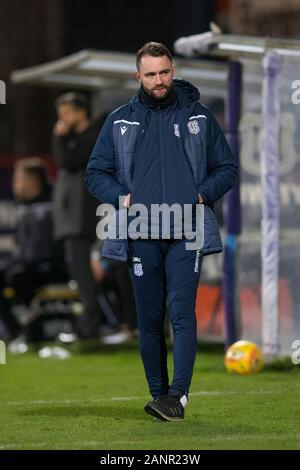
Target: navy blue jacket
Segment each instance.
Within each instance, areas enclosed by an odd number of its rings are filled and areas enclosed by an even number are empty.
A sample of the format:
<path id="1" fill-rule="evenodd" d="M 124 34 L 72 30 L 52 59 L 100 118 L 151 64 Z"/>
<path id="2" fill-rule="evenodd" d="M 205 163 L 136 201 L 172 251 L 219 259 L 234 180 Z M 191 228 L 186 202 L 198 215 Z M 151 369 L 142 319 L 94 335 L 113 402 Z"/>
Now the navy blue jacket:
<path id="1" fill-rule="evenodd" d="M 131 203 L 141 202 L 147 205 L 153 203 L 197 203 L 198 192 L 204 200 L 204 217 L 199 228 L 203 233 L 204 241 L 201 251 L 203 255 L 222 251 L 222 244 L 218 226 L 213 209 L 213 203 L 225 194 L 233 185 L 237 177 L 238 169 L 228 144 L 218 123 L 208 109 L 198 101 L 200 97 L 198 89 L 189 82 L 174 78 L 177 101 L 164 109 L 152 107 L 141 101 L 138 94 L 134 95 L 129 102 L 121 106 L 109 114 L 100 132 L 86 168 L 85 179 L 88 189 L 99 201 L 109 203 L 118 209 L 119 196 L 132 193 Z M 104 241 L 103 256 L 114 259 L 124 260 L 128 258 L 128 240 L 110 239 Z"/>
<path id="2" fill-rule="evenodd" d="M 170 238 L 174 238 L 176 233 L 184 237 L 184 204 L 193 205 L 193 231 L 196 227 L 195 213 L 198 202 L 198 192 L 191 166 L 185 154 L 183 143 L 178 128 L 177 117 L 180 107 L 174 85 L 167 98 L 159 102 L 147 94 L 141 85 L 139 96 L 147 114 L 145 125 L 147 132 L 143 132 L 135 152 L 130 204 L 143 204 L 151 215 L 151 205 L 156 204 L 160 206 L 164 203 L 170 208 L 175 204 L 180 205 L 181 209 L 180 214 L 170 218 Z M 150 238 L 151 230 L 155 230 L 159 238 L 167 238 L 160 220 L 155 224 L 155 218 L 146 216 L 142 218 L 140 213 L 139 218 L 140 223 L 139 234 Z"/>

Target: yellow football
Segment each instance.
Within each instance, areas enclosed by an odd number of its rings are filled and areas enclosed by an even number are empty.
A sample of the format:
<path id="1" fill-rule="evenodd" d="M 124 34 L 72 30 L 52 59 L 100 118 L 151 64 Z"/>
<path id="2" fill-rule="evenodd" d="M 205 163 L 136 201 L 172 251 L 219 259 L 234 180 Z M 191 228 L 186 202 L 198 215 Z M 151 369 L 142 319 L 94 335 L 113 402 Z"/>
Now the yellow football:
<path id="1" fill-rule="evenodd" d="M 264 358 L 261 349 L 253 342 L 244 340 L 240 340 L 231 345 L 228 349 L 225 356 L 225 364 L 226 368 L 229 372 L 244 375 L 254 374 L 262 370 L 264 363 Z"/>

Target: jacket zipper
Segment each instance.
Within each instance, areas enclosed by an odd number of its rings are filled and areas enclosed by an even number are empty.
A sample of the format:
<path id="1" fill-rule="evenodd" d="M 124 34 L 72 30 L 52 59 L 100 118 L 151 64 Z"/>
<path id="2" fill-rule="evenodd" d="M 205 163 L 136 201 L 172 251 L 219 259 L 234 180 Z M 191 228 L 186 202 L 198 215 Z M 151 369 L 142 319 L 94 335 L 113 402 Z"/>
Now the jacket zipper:
<path id="1" fill-rule="evenodd" d="M 164 149 L 163 144 L 162 125 L 161 111 L 158 111 L 159 115 L 159 126 L 160 146 L 160 173 L 161 177 L 162 193 L 162 199 L 163 203 L 166 202 L 165 180 L 165 175 L 163 157 L 163 151 Z M 162 233 L 162 237 L 166 236 Z"/>

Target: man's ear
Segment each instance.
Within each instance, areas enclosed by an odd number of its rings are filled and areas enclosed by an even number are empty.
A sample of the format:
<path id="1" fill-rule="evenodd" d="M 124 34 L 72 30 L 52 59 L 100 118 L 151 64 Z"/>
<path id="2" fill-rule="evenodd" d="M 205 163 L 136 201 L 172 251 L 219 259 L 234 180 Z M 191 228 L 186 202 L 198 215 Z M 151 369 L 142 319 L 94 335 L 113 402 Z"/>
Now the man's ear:
<path id="1" fill-rule="evenodd" d="M 140 72 L 137 71 L 135 74 L 137 80 L 140 82 L 141 78 Z"/>

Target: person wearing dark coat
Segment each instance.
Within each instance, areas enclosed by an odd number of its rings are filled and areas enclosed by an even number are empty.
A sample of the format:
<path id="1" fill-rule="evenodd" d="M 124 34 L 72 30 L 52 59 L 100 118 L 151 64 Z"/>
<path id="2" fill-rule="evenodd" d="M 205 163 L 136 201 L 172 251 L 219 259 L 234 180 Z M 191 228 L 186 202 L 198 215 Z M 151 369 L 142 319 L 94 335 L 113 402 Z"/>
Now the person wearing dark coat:
<path id="1" fill-rule="evenodd" d="M 174 78 L 175 69 L 170 51 L 161 43 L 149 42 L 138 51 L 136 76 L 141 88 L 128 102 L 111 112 L 101 130 L 87 166 L 85 178 L 89 191 L 102 202 L 110 205 L 116 215 L 120 236 L 116 232 L 117 225 L 112 223 L 111 237 L 104 239 L 102 256 L 107 258 L 127 261 L 134 292 L 139 330 L 139 345 L 149 389 L 153 399 L 144 406 L 145 411 L 161 420 L 176 421 L 184 418 L 184 409 L 187 404 L 197 349 L 197 324 L 195 310 L 197 290 L 204 256 L 222 251 L 222 242 L 213 204 L 232 188 L 238 177 L 238 166 L 222 131 L 212 113 L 200 101 L 199 89 L 186 80 Z M 167 347 L 164 335 L 165 298 L 168 297 L 169 315 L 174 336 L 173 351 L 174 368 L 173 381 L 169 380 L 167 361 Z M 152 209 L 164 207 L 170 209 L 176 204 L 178 210 L 170 220 L 152 217 Z M 127 234 L 118 218 L 121 212 L 125 214 L 124 207 L 129 210 L 127 215 L 130 222 Z M 197 237 L 192 249 L 186 247 L 190 235 Z M 191 217 L 186 218 L 183 211 L 187 205 L 191 210 Z M 139 212 L 138 222 L 129 219 L 135 216 L 131 212 Z"/>
<path id="2" fill-rule="evenodd" d="M 99 337 L 99 331 L 101 320 L 101 311 L 97 301 L 100 287 L 94 280 L 90 264 L 90 255 L 92 246 L 96 238 L 96 210 L 99 203 L 87 190 L 84 183 L 84 175 L 86 164 L 106 115 L 94 122 L 90 120 L 88 102 L 84 94 L 70 92 L 59 97 L 55 102 L 58 118 L 53 133 L 53 152 L 59 168 L 58 176 L 54 190 L 54 232 L 56 238 L 64 241 L 65 251 L 71 277 L 77 282 L 80 296 L 84 306 L 84 313 L 78 320 L 77 336 L 81 339 L 95 339 Z"/>

